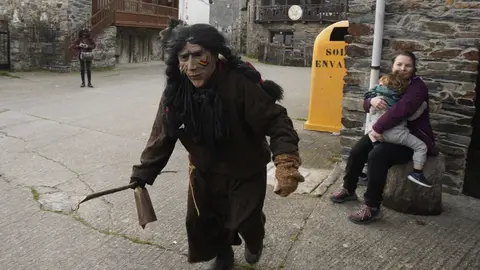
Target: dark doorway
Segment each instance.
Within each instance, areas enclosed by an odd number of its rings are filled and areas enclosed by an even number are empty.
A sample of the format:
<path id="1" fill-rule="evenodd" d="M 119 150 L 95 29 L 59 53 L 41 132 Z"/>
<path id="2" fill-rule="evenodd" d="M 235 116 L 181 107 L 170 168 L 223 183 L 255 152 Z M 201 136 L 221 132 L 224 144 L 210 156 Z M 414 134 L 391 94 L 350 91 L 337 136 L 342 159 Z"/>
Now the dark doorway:
<path id="1" fill-rule="evenodd" d="M 468 150 L 464 184 L 463 189 L 463 194 L 470 196 L 480 199 L 480 57 L 479 62 L 477 66 L 477 75 L 475 93 L 475 108 L 476 108 L 474 116 L 472 120 L 472 131 L 471 142 Z"/>
<path id="2" fill-rule="evenodd" d="M 133 63 L 135 61 L 134 54 L 135 36 L 131 34 L 130 33 L 128 37 L 129 41 L 128 46 L 129 62 L 127 63 Z"/>
<path id="3" fill-rule="evenodd" d="M 10 70 L 11 65 L 10 64 L 10 38 L 8 25 L 8 21 L 4 21 L 0 20 L 0 70 Z"/>

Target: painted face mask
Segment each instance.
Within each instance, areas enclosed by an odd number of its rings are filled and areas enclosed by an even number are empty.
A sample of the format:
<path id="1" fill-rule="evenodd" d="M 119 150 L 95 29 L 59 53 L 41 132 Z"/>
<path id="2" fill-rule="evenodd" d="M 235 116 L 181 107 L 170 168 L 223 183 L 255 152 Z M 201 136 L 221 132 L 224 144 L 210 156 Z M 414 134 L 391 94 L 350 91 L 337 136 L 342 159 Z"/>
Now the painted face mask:
<path id="1" fill-rule="evenodd" d="M 178 55 L 179 62 L 179 66 L 182 73 L 186 74 L 194 86 L 198 88 L 204 86 L 208 81 L 212 75 L 215 70 L 216 65 L 217 57 L 212 55 L 209 51 L 200 46 L 201 45 L 187 43 L 183 49 Z"/>

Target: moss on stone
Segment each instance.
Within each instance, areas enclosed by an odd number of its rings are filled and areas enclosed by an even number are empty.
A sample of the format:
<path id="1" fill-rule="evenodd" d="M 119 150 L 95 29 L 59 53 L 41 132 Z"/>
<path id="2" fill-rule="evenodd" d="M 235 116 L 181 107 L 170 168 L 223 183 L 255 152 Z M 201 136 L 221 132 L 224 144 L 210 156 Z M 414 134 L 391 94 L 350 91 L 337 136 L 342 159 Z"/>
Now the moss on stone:
<path id="1" fill-rule="evenodd" d="M 9 72 L 5 71 L 0 71 L 0 77 L 16 78 L 21 78 L 18 76 L 14 75 Z"/>
<path id="2" fill-rule="evenodd" d="M 94 72 L 107 72 L 112 71 L 116 68 L 112 67 L 93 67 L 92 70 Z"/>
<path id="3" fill-rule="evenodd" d="M 30 188 L 31 190 L 32 195 L 34 200 L 37 201 L 39 200 L 40 196 L 40 195 L 36 189 L 34 188 Z"/>

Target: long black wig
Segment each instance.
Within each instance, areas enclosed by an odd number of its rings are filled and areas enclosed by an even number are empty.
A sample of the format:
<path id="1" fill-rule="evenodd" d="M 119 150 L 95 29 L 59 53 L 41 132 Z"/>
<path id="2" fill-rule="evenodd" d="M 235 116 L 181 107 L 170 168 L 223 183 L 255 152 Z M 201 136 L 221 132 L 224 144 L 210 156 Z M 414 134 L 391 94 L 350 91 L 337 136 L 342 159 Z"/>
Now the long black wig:
<path id="1" fill-rule="evenodd" d="M 179 61 L 177 55 L 183 49 L 187 42 L 199 45 L 211 52 L 214 55 L 221 55 L 226 59 L 229 66 L 241 73 L 249 79 L 257 83 L 261 84 L 263 89 L 269 93 L 275 100 L 279 100 L 283 99 L 283 89 L 276 83 L 268 80 L 262 81 L 261 74 L 251 65 L 241 60 L 239 56 L 235 55 L 229 47 L 225 38 L 217 29 L 210 25 L 206 24 L 197 24 L 189 26 L 179 26 L 175 28 L 170 39 L 167 44 L 168 57 L 166 61 L 167 68 L 166 71 L 167 79 L 166 96 L 172 96 L 171 92 L 175 92 L 181 79 L 181 73 L 179 69 Z"/>

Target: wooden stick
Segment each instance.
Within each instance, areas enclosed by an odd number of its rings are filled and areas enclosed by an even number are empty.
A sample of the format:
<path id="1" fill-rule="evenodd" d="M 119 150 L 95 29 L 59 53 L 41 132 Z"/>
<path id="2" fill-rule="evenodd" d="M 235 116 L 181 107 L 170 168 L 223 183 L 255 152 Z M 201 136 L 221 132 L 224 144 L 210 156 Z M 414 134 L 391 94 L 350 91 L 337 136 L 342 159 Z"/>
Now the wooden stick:
<path id="1" fill-rule="evenodd" d="M 79 205 L 82 203 L 98 197 L 104 196 L 105 195 L 114 193 L 132 188 L 136 188 L 137 187 L 137 183 L 135 182 L 128 185 L 112 189 L 106 190 L 103 191 L 90 194 L 87 196 L 81 201 L 77 204 Z"/>

